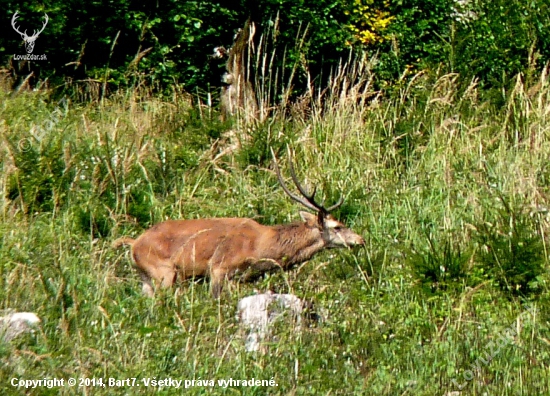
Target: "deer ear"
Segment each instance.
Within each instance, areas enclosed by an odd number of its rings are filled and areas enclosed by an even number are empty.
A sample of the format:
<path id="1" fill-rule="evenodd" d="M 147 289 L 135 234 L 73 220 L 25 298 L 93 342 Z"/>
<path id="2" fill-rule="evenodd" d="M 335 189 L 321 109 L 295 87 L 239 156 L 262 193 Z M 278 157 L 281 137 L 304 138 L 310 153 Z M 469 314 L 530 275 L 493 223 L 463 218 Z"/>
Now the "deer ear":
<path id="1" fill-rule="evenodd" d="M 312 214 L 308 212 L 302 211 L 299 212 L 299 213 L 303 221 L 308 224 L 312 225 L 317 223 L 317 215 Z"/>

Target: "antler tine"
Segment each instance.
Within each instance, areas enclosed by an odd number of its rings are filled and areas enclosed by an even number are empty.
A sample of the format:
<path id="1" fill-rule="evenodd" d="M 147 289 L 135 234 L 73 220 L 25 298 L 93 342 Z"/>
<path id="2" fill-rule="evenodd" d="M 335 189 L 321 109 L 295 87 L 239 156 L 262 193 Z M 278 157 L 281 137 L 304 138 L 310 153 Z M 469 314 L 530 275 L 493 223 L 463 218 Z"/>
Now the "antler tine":
<path id="1" fill-rule="evenodd" d="M 330 212 L 336 209 L 342 205 L 344 201 L 344 197 L 342 196 L 341 195 L 337 203 L 333 205 L 326 209 L 327 212 Z"/>
<path id="2" fill-rule="evenodd" d="M 289 168 L 291 175 L 293 181 L 299 191 L 305 198 L 309 200 L 313 200 L 316 192 L 316 185 L 312 194 L 308 194 L 298 180 L 296 175 L 295 170 L 293 163 L 293 156 L 291 151 L 288 147 L 289 167 Z"/>
<path id="3" fill-rule="evenodd" d="M 289 190 L 282 178 L 276 157 L 272 147 L 271 152 L 274 162 L 276 173 L 280 184 L 283 190 L 289 197 L 295 201 L 316 212 L 319 212 L 321 209 L 308 200 L 306 193 L 305 197 L 308 201 L 301 197 L 296 195 Z M 293 179 L 295 182 L 295 175 L 292 169 L 291 173 L 293 174 Z"/>
<path id="4" fill-rule="evenodd" d="M 293 156 L 290 148 L 287 148 L 288 152 L 289 162 L 289 168 L 293 182 L 303 197 L 312 205 L 316 208 L 316 210 L 327 214 L 327 210 L 321 205 L 315 202 L 314 198 L 317 190 L 317 186 L 315 186 L 312 193 L 308 194 L 298 180 L 293 163 Z"/>

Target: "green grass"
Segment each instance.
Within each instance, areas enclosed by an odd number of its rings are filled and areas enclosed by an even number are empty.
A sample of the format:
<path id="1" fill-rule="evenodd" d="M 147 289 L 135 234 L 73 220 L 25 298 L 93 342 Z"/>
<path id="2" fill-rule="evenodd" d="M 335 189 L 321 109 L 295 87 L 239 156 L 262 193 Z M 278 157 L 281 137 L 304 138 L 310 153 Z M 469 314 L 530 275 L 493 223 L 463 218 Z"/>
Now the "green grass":
<path id="1" fill-rule="evenodd" d="M 321 102 L 314 98 L 308 117 L 275 108 L 271 118 L 251 125 L 233 124 L 241 149 L 217 156 L 228 144 L 223 133 L 233 126 L 219 122 L 215 112 L 199 109 L 183 98 L 168 102 L 143 92 L 114 96 L 100 105 L 52 101 L 47 93 L 30 92 L 12 96 L 0 89 L 0 162 L 0 310 L 35 311 L 43 321 L 40 331 L 0 346 L 0 393 L 27 394 L 9 385 L 12 378 L 166 378 L 181 380 L 274 379 L 278 387 L 189 388 L 192 394 L 311 394 L 442 395 L 463 386 L 461 395 L 529 395 L 550 393 L 548 240 L 549 224 L 550 89 L 544 76 L 541 89 L 529 97 L 521 83 L 503 95 L 506 105 L 500 108 L 485 100 L 474 85 L 461 90 L 451 75 L 436 79 L 420 75 L 393 98 L 374 97 L 366 81 L 335 79 Z M 208 283 L 186 282 L 151 299 L 144 297 L 126 251 L 111 249 L 110 242 L 123 235 L 136 236 L 148 227 L 164 219 L 236 216 L 253 218 L 266 225 L 296 220 L 298 208 L 284 195 L 270 166 L 270 146 L 283 155 L 286 143 L 295 149 L 299 175 L 306 185 L 318 184 L 328 204 L 344 194 L 346 201 L 335 215 L 368 240 L 364 250 L 324 252 L 293 272 L 271 274 L 251 284 L 229 284 L 219 302 L 210 297 Z M 255 289 L 295 294 L 313 302 L 322 319 L 299 332 L 286 325 L 278 326 L 264 353 L 247 354 L 235 316 L 238 299 L 254 293 Z M 180 394 L 180 390 L 148 388 L 142 387 L 34 389 L 30 394 Z M 519 334 L 512 339 L 501 338 L 512 324 Z M 499 339 L 502 346 L 488 362 L 486 356 Z M 536 315 L 524 314 L 526 302 L 536 307 Z"/>

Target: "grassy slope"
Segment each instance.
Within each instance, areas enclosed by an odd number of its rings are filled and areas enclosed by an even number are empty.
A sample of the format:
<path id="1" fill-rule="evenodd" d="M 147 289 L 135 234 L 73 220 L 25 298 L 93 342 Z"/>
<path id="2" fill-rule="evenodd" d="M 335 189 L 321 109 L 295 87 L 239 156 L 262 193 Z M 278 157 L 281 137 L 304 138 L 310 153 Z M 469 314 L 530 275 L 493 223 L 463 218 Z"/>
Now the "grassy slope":
<path id="1" fill-rule="evenodd" d="M 11 377 L 34 379 L 48 377 L 217 379 L 276 379 L 278 388 L 214 388 L 215 394 L 325 394 L 434 395 L 459 390 L 453 382 L 464 387 L 461 394 L 532 395 L 550 393 L 549 356 L 548 262 L 546 248 L 550 142 L 550 91 L 544 76 L 541 90 L 529 98 L 521 84 L 506 94 L 507 104 L 498 110 L 479 98 L 475 86 L 458 91 L 452 75 L 435 80 L 419 77 L 392 99 L 377 99 L 366 106 L 357 91 L 336 83 L 323 108 L 314 104 L 307 122 L 296 112 L 249 128 L 242 152 L 215 158 L 219 150 L 211 145 L 226 127 L 206 111 L 191 111 L 183 98 L 169 102 L 133 93 L 98 104 L 51 103 L 42 93 L 28 93 L 13 97 L 0 91 L 0 135 L 5 148 L 1 150 L 0 308 L 35 312 L 44 320 L 40 332 L 0 346 L 0 393 L 25 393 L 8 385 Z M 121 235 L 137 235 L 148 226 L 163 219 L 220 216 L 252 217 L 268 225 L 297 219 L 297 208 L 285 197 L 269 167 L 269 143 L 280 149 L 286 141 L 296 148 L 302 177 L 321 186 L 329 202 L 343 191 L 347 201 L 336 215 L 367 238 L 367 247 L 357 252 L 333 251 L 322 254 L 294 272 L 272 275 L 252 284 L 231 284 L 219 302 L 211 300 L 207 283 L 187 283 L 150 300 L 140 295 L 140 285 L 124 251 L 110 249 L 110 242 Z M 246 354 L 235 318 L 236 302 L 256 289 L 294 293 L 315 303 L 324 320 L 300 333 L 282 325 L 264 354 Z M 154 388 L 79 388 L 80 394 L 153 394 Z M 481 362 L 495 342 L 502 345 L 489 363 Z M 536 315 L 522 315 L 525 301 L 536 305 Z M 512 324 L 519 334 L 513 338 L 501 338 Z M 32 394 L 58 394 L 59 389 L 41 389 Z M 160 394 L 174 394 L 177 390 L 164 387 Z M 60 394 L 74 394 L 74 389 L 62 388 Z M 207 393 L 198 386 L 192 393 Z"/>

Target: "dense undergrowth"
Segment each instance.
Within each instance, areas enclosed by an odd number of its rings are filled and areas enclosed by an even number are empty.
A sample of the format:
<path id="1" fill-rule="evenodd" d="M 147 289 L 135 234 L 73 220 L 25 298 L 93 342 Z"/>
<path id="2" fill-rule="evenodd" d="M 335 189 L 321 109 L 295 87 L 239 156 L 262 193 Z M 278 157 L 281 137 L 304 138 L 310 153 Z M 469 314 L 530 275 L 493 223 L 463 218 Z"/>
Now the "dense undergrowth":
<path id="1" fill-rule="evenodd" d="M 461 87 L 453 74 L 436 77 L 418 75 L 389 98 L 370 92 L 368 81 L 335 79 L 322 98 L 312 98 L 310 107 L 276 108 L 265 121 L 244 125 L 235 120 L 222 124 L 215 110 L 198 106 L 182 95 L 167 101 L 138 90 L 114 95 L 101 103 L 51 99 L 47 92 L 0 93 L 0 190 L 0 310 L 35 311 L 43 320 L 40 331 L 0 346 L 0 389 L 3 394 L 27 393 L 10 385 L 11 378 L 87 378 L 275 379 L 278 387 L 190 387 L 191 393 L 240 394 L 313 394 L 440 395 L 459 390 L 461 395 L 529 395 L 550 393 L 548 237 L 549 227 L 550 86 L 544 73 L 535 89 L 524 86 L 520 76 L 512 89 L 503 91 L 498 106 L 483 97 L 474 83 Z M 271 166 L 270 146 L 283 158 L 287 144 L 294 148 L 300 177 L 320 190 L 328 203 L 344 194 L 346 201 L 335 215 L 368 240 L 364 250 L 325 252 L 293 272 L 269 275 L 251 284 L 230 284 L 219 302 L 211 299 L 207 283 L 187 282 L 149 299 L 140 294 L 141 287 L 126 252 L 110 248 L 111 241 L 123 235 L 138 235 L 147 227 L 164 219 L 233 216 L 253 218 L 266 225 L 297 220 L 297 207 L 282 193 Z M 282 326 L 261 354 L 246 354 L 235 316 L 237 300 L 255 291 L 290 292 L 313 302 L 322 320 L 299 332 Z M 158 388 L 77 388 L 79 394 L 150 394 Z M 75 388 L 40 389 L 31 394 L 75 394 Z M 161 395 L 181 392 L 166 386 Z"/>

